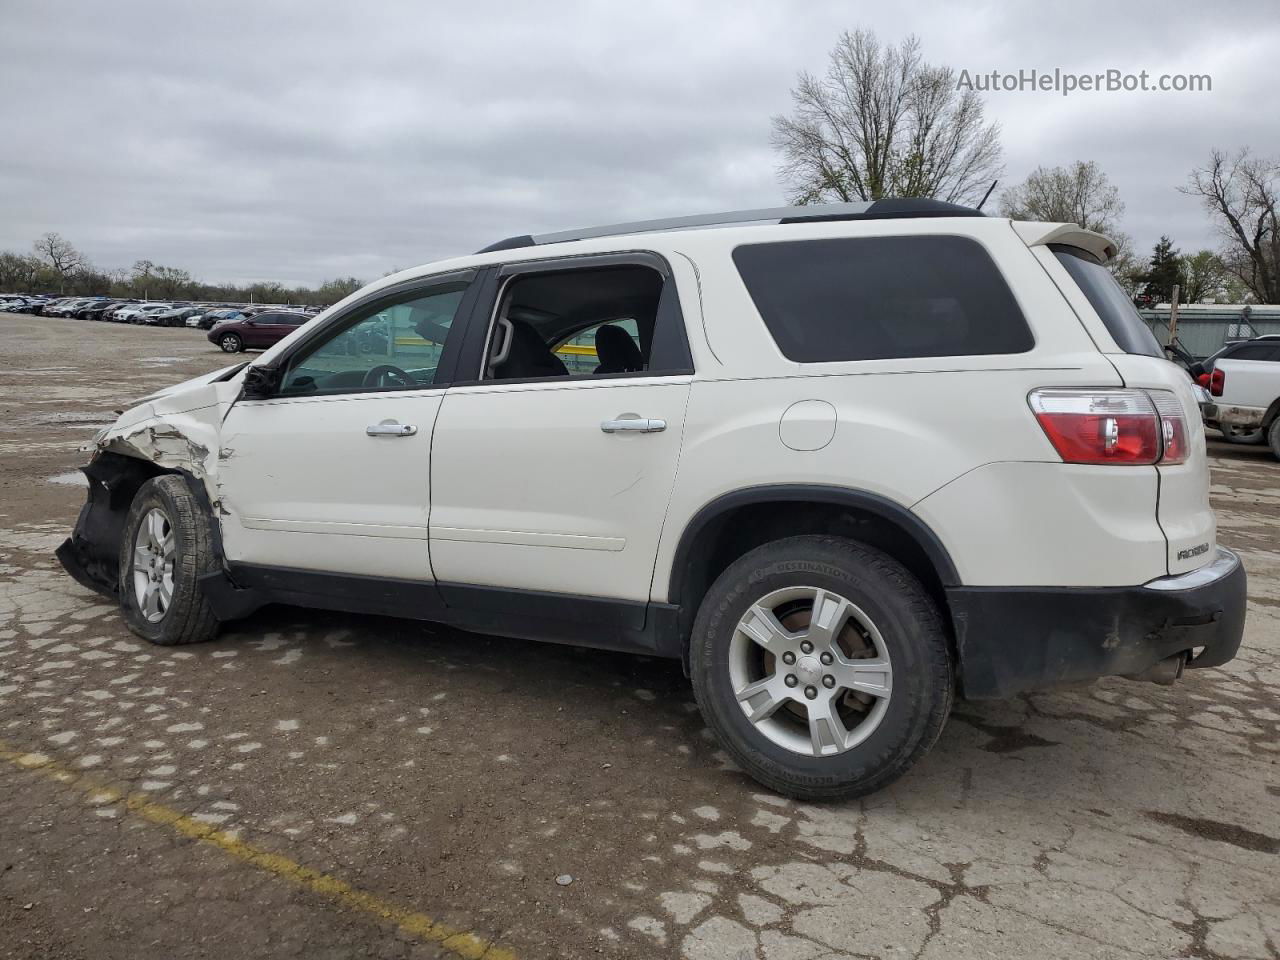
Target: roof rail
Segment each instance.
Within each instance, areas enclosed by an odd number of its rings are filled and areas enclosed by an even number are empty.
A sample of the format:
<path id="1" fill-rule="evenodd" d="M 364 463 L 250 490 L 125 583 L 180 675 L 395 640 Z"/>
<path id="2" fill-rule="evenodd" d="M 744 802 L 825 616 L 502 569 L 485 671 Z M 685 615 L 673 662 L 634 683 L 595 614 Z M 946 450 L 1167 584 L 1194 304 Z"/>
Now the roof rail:
<path id="1" fill-rule="evenodd" d="M 507 238 L 483 248 L 480 253 L 611 236 L 760 222 L 780 224 L 865 219 L 887 219 L 927 217 L 985 216 L 979 210 L 943 201 L 924 198 L 891 198 L 864 202 L 804 205 L 754 209 L 622 223 L 536 235 L 524 235 Z"/>

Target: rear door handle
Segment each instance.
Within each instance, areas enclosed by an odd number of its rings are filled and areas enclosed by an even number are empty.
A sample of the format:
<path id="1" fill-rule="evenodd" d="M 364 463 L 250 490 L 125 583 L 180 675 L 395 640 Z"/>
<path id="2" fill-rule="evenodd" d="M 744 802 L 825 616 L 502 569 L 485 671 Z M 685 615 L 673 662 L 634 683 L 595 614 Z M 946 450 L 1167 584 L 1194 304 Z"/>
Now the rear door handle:
<path id="1" fill-rule="evenodd" d="M 417 431 L 416 425 L 408 424 L 402 424 L 392 421 L 385 421 L 380 423 L 367 426 L 366 435 L 376 437 L 382 436 L 399 437 L 407 437 L 415 435 Z"/>
<path id="2" fill-rule="evenodd" d="M 614 420 L 606 420 L 601 423 L 601 430 L 609 434 L 621 432 L 656 433 L 664 431 L 667 426 L 665 420 L 634 417 L 622 417 Z"/>

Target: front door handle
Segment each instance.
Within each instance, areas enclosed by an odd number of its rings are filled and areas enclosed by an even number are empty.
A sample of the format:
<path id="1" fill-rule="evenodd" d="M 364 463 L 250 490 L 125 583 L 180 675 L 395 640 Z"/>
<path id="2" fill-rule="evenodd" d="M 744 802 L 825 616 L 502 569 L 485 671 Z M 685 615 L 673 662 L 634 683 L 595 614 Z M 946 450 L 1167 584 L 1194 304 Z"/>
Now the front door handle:
<path id="1" fill-rule="evenodd" d="M 407 437 L 415 435 L 417 431 L 416 425 L 399 423 L 394 421 L 386 421 L 367 426 L 366 435 L 374 437 L 384 436 L 397 437 Z"/>
<path id="2" fill-rule="evenodd" d="M 651 419 L 632 416 L 624 416 L 617 419 L 602 421 L 601 430 L 609 434 L 621 432 L 655 433 L 664 431 L 667 426 L 666 421 L 659 419 Z"/>

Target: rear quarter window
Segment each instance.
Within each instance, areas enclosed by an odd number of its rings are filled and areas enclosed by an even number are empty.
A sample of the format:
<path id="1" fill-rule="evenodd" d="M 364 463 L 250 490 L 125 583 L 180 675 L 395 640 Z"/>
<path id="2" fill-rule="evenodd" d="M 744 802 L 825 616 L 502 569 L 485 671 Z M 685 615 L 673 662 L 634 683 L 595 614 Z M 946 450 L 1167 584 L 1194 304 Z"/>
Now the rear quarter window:
<path id="1" fill-rule="evenodd" d="M 1121 350 L 1129 354 L 1144 355 L 1165 359 L 1165 353 L 1129 298 L 1103 264 L 1091 254 L 1079 248 L 1062 245 L 1049 245 L 1051 249 L 1085 296 Z"/>
<path id="2" fill-rule="evenodd" d="M 1034 338 L 1009 288 L 985 248 L 971 239 L 952 236 L 914 236 L 906 237 L 846 238 L 756 244 L 736 247 L 732 257 L 748 291 L 777 346 L 788 359 L 802 363 L 1022 353 L 1034 347 Z"/>

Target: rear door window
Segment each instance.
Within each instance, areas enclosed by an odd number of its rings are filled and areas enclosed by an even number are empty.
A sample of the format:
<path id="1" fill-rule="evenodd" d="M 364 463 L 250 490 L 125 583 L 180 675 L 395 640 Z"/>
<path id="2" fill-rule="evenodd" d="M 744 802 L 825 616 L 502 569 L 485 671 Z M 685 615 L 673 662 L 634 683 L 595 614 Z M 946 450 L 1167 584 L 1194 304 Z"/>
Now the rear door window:
<path id="1" fill-rule="evenodd" d="M 951 236 L 914 236 L 906 237 L 847 238 L 755 244 L 737 247 L 732 256 L 750 295 L 781 352 L 790 360 L 804 363 L 1022 353 L 1034 347 L 1034 338 L 1009 288 L 984 248 L 969 238 Z"/>
<path id="2" fill-rule="evenodd" d="M 1085 296 L 1119 347 L 1126 353 L 1165 358 L 1165 353 L 1151 331 L 1109 271 L 1097 258 L 1080 248 L 1056 244 L 1049 247 Z"/>

